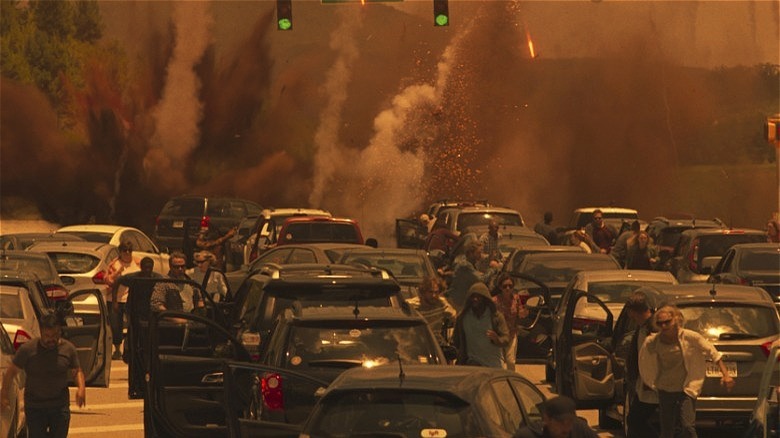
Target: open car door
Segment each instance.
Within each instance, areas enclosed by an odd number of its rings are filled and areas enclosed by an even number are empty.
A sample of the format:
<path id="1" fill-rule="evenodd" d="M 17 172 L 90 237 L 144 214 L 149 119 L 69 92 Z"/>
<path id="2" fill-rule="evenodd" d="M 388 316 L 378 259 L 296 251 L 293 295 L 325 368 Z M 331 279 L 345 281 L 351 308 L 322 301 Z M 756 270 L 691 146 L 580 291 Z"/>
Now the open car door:
<path id="1" fill-rule="evenodd" d="M 224 314 L 224 308 L 213 301 L 208 294 L 204 293 L 201 286 L 191 280 L 176 280 L 168 278 L 157 278 L 129 277 L 123 280 L 129 289 L 127 306 L 128 324 L 128 330 L 125 345 L 126 355 L 128 366 L 128 398 L 133 399 L 140 399 L 145 397 L 146 391 L 146 378 L 149 372 L 150 356 L 150 319 L 152 315 L 150 301 L 156 283 L 164 282 L 178 284 L 185 284 L 204 298 L 206 319 L 210 320 L 217 326 L 224 328 L 228 325 L 227 318 Z"/>
<path id="2" fill-rule="evenodd" d="M 285 398 L 284 392 L 298 400 L 305 398 L 313 403 L 320 392 L 328 387 L 328 382 L 293 371 L 255 363 L 235 362 L 224 362 L 224 399 L 228 402 L 224 404 L 230 438 L 267 437 L 281 437 L 298 438 L 304 423 L 296 424 L 269 420 L 269 418 L 280 419 L 280 416 L 274 414 L 284 410 Z"/>
<path id="3" fill-rule="evenodd" d="M 146 379 L 144 422 L 146 436 L 165 437 L 173 436 L 184 437 L 224 437 L 228 434 L 223 406 L 226 402 L 223 389 L 223 361 L 248 362 L 251 358 L 242 345 L 222 327 L 210 319 L 190 313 L 165 311 L 160 313 L 151 313 L 149 320 L 149 350 Z"/>
<path id="4" fill-rule="evenodd" d="M 615 396 L 616 384 L 616 363 L 612 352 L 613 316 L 606 305 L 596 297 L 579 291 L 574 297 L 573 304 L 568 307 L 564 316 L 562 336 L 559 341 L 564 343 L 559 347 L 569 349 L 570 354 L 562 355 L 557 367 L 556 376 L 559 394 L 566 395 L 577 401 L 578 407 L 599 406 L 612 401 Z"/>
<path id="5" fill-rule="evenodd" d="M 429 230 L 417 220 L 409 219 L 396 219 L 396 228 L 395 226 L 397 248 L 403 248 L 422 249 L 425 245 L 425 240 Z"/>
<path id="6" fill-rule="evenodd" d="M 63 314 L 65 324 L 62 328 L 62 337 L 68 340 L 75 345 L 80 365 L 84 373 L 86 385 L 92 387 L 108 387 L 110 382 L 112 340 L 108 308 L 99 289 L 73 291 L 68 297 L 67 310 Z M 75 382 L 71 382 L 71 386 L 75 386 Z"/>

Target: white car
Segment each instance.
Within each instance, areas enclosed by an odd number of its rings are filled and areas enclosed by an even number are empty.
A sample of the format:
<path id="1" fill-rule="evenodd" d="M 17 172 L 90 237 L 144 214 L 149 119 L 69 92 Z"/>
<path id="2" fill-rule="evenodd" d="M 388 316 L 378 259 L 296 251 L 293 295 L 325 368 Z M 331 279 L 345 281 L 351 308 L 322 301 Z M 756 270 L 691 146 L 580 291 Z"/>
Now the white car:
<path id="1" fill-rule="evenodd" d="M 91 242 L 107 243 L 118 247 L 123 240 L 130 240 L 133 245 L 133 257 L 140 259 L 146 257 L 151 257 L 154 261 L 154 271 L 162 275 L 166 275 L 169 269 L 169 254 L 161 252 L 149 237 L 141 231 L 136 228 L 114 225 L 83 224 L 85 225 L 75 225 L 63 227 L 57 230 L 56 234 L 63 233 L 72 234 Z"/>
<path id="2" fill-rule="evenodd" d="M 273 209 L 264 209 L 251 229 L 245 244 L 240 247 L 243 252 L 243 264 L 247 265 L 257 258 L 259 254 L 264 251 L 272 245 L 276 243 L 277 237 L 282 225 L 287 219 L 292 217 L 311 216 L 332 217 L 331 213 L 325 210 L 305 208 L 277 208 Z M 238 251 L 238 245 L 235 251 Z"/>
<path id="3" fill-rule="evenodd" d="M 0 413 L 0 437 L 12 437 L 23 436 L 22 433 L 25 427 L 24 398 L 24 384 L 25 374 L 22 370 L 11 382 L 11 387 L 7 389 L 9 401 L 9 409 L 3 409 Z M 1 323 L 0 326 L 0 379 L 2 379 L 6 371 L 10 366 L 15 353 L 14 348 L 8 334 Z"/>
<path id="4" fill-rule="evenodd" d="M 564 292 L 556 313 L 556 317 L 563 318 L 572 293 L 583 291 L 600 299 L 614 315 L 618 315 L 628 299 L 636 289 L 643 286 L 655 284 L 678 284 L 673 275 L 667 271 L 633 270 L 618 269 L 614 270 L 582 271 L 576 274 Z M 579 300 L 574 311 L 575 329 L 588 321 L 601 318 L 603 313 L 597 304 Z"/>
<path id="5" fill-rule="evenodd" d="M 104 281 L 111 263 L 120 256 L 117 247 L 109 244 L 84 241 L 74 242 L 37 242 L 28 247 L 28 251 L 45 253 L 52 261 L 61 277 L 68 277 L 73 280 L 68 282 L 68 288 L 70 292 L 87 289 L 103 289 L 105 285 Z"/>

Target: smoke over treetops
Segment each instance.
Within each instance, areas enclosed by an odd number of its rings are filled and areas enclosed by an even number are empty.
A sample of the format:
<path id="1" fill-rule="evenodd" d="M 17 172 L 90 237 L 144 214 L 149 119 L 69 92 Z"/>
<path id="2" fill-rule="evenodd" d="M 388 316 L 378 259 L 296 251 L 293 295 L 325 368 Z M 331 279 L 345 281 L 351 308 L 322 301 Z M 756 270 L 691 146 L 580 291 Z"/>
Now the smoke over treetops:
<path id="1" fill-rule="evenodd" d="M 32 197 L 48 219 L 66 223 L 88 220 L 117 221 L 147 229 L 166 198 L 183 193 L 223 194 L 253 199 L 267 206 L 312 206 L 359 219 L 367 235 L 388 235 L 393 219 L 417 211 L 432 199 L 461 197 L 484 198 L 519 209 L 531 223 L 550 209 L 562 223 L 575 206 L 613 203 L 638 208 L 644 217 L 678 211 L 735 217 L 750 224 L 762 221 L 774 208 L 770 188 L 755 198 L 736 195 L 705 212 L 681 191 L 678 169 L 691 164 L 762 163 L 773 157 L 763 148 L 734 157 L 705 135 L 716 121 L 727 126 L 747 126 L 778 110 L 776 70 L 762 73 L 754 64 L 778 64 L 777 19 L 775 2 L 684 2 L 450 2 L 451 26 L 434 29 L 429 2 L 360 5 L 293 1 L 294 30 L 276 31 L 274 2 L 127 2 L 100 2 L 107 29 L 103 40 L 117 39 L 128 55 L 127 81 L 123 82 L 96 67 L 87 80 L 111 85 L 72 92 L 82 97 L 81 136 L 63 131 L 45 98 L 26 86 L 2 77 L 2 195 Z M 528 46 L 529 35 L 539 56 L 531 59 Z M 734 151 L 751 149 L 730 143 Z"/>

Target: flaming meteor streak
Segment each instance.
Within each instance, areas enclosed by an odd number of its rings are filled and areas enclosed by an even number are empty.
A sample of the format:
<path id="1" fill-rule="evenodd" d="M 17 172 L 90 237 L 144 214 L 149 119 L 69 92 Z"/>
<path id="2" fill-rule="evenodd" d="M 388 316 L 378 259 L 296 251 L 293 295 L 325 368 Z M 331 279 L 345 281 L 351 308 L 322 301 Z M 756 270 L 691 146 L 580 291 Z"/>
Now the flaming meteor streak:
<path id="1" fill-rule="evenodd" d="M 530 57 L 533 59 L 537 57 L 538 56 L 536 53 L 534 48 L 534 44 L 529 33 L 526 30 L 526 34 L 527 44 L 529 49 Z"/>

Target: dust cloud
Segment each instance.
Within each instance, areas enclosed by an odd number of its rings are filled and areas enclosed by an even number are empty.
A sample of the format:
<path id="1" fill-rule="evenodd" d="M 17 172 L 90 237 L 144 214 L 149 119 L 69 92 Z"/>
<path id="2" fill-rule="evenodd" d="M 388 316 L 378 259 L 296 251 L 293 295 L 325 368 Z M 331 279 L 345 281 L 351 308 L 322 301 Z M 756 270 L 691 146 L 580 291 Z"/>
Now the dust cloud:
<path id="1" fill-rule="evenodd" d="M 395 219 L 422 210 L 432 199 L 473 198 L 518 208 L 532 225 L 546 210 L 554 211 L 558 226 L 576 206 L 612 204 L 637 208 L 644 218 L 676 211 L 731 218 L 743 225 L 760 224 L 775 208 L 769 187 L 763 196 L 741 196 L 739 187 L 729 199 L 702 204 L 689 194 L 712 187 L 683 187 L 682 169 L 708 160 L 689 146 L 723 114 L 721 96 L 741 93 L 758 85 L 741 81 L 724 93 L 708 78 L 711 70 L 731 65 L 779 64 L 777 2 L 450 2 L 451 26 L 434 28 L 428 2 L 365 5 L 294 1 L 294 31 L 276 31 L 274 2 L 102 2 L 109 37 L 123 41 L 133 68 L 120 100 L 84 99 L 83 132 L 88 132 L 86 144 L 75 142 L 61 130 L 44 97 L 29 88 L 2 78 L 2 195 L 34 199 L 46 219 L 63 223 L 94 220 L 122 222 L 148 230 L 166 198 L 183 193 L 241 196 L 268 206 L 312 206 L 359 219 L 367 236 L 386 236 Z M 46 179 L 36 178 L 37 168 L 46 170 Z M 745 181 L 763 185 L 762 175 Z M 98 87 L 92 97 L 109 94 Z M 538 56 L 529 54 L 530 39 Z M 38 161 L 29 165 L 31 152 Z"/>

